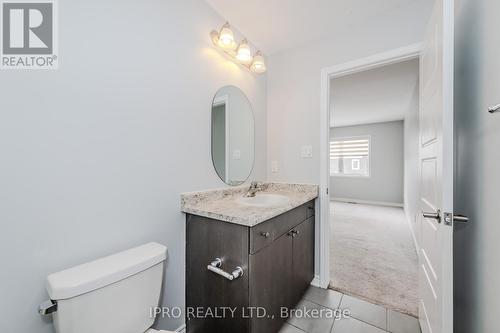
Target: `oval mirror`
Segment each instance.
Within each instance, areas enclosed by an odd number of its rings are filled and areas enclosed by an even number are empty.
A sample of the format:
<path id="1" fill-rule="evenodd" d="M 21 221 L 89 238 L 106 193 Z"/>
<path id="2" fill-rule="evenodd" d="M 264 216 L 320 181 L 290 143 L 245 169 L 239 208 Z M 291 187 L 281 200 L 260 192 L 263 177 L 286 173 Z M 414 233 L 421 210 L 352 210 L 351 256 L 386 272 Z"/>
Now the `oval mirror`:
<path id="1" fill-rule="evenodd" d="M 228 185 L 239 185 L 245 182 L 250 175 L 253 168 L 254 160 L 254 118 L 251 105 L 245 94 L 238 88 L 234 86 L 226 86 L 218 90 L 213 100 L 211 113 L 212 158 L 214 167 L 219 177 Z"/>

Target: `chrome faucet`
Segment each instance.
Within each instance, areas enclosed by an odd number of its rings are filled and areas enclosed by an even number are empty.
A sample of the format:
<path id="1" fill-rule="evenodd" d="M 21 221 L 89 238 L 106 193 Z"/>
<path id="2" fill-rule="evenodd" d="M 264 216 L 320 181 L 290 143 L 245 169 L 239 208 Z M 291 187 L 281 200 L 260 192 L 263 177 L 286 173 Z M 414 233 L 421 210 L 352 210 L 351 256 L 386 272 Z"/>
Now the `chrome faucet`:
<path id="1" fill-rule="evenodd" d="M 245 197 L 255 197 L 257 192 L 260 190 L 260 187 L 257 181 L 252 181 L 250 186 L 246 194 L 245 193 Z"/>

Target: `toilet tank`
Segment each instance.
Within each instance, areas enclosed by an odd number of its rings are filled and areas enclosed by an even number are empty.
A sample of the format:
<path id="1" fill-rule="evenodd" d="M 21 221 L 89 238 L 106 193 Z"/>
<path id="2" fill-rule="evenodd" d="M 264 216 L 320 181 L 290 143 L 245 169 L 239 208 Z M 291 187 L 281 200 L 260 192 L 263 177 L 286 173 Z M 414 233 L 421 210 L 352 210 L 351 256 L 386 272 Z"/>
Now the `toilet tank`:
<path id="1" fill-rule="evenodd" d="M 163 267 L 167 251 L 165 246 L 155 243 L 150 243 L 56 273 L 47 276 L 47 290 L 51 299 L 57 303 L 57 311 L 53 313 L 56 333 L 142 333 L 152 326 L 154 319 L 151 309 L 158 306 L 162 284 Z"/>

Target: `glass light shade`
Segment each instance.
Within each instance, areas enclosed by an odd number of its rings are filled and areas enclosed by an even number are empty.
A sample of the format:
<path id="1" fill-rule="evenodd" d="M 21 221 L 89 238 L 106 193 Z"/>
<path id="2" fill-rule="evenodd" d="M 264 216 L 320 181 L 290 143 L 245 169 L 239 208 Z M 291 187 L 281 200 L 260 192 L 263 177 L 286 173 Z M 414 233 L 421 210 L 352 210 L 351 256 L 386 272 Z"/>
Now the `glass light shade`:
<path id="1" fill-rule="evenodd" d="M 251 66 L 251 70 L 256 73 L 263 73 L 265 72 L 267 68 L 266 67 L 264 58 L 261 52 L 259 50 L 255 55 Z"/>
<path id="2" fill-rule="evenodd" d="M 228 23 L 226 23 L 221 29 L 219 33 L 219 36 L 218 43 L 220 47 L 226 50 L 230 49 L 234 49 L 235 47 L 234 35 Z"/>
<path id="3" fill-rule="evenodd" d="M 253 58 L 251 52 L 250 48 L 246 39 L 242 41 L 238 47 L 236 55 L 236 58 L 243 64 L 249 65 L 252 61 Z"/>

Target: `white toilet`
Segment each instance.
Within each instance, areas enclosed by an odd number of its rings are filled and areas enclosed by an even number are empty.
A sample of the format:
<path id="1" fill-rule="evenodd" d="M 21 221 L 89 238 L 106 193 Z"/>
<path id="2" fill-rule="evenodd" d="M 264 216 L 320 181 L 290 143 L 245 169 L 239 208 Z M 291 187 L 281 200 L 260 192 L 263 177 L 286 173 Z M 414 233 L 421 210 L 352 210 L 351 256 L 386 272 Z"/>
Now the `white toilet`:
<path id="1" fill-rule="evenodd" d="M 40 312 L 44 314 L 52 313 L 55 327 L 57 333 L 164 333 L 168 331 L 159 331 L 151 328 L 155 319 L 150 309 L 158 306 L 161 292 L 164 263 L 167 253 L 166 247 L 156 243 L 150 243 L 85 264 L 75 267 L 47 276 L 47 290 L 51 300 L 40 307 Z"/>

